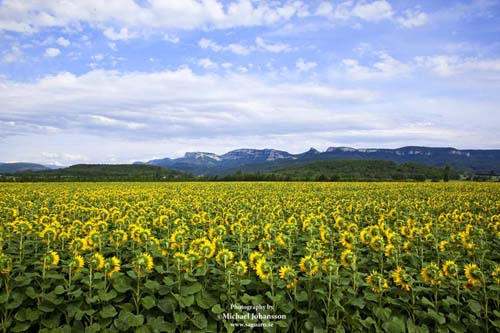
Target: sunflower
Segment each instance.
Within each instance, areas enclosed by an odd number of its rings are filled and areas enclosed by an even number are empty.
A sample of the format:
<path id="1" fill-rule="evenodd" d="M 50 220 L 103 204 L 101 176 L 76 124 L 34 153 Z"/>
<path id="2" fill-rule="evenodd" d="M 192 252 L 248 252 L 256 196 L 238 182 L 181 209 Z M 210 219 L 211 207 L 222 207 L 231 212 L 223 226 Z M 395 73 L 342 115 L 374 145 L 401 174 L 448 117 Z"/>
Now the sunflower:
<path id="1" fill-rule="evenodd" d="M 446 240 L 442 240 L 439 244 L 439 251 L 442 252 L 446 251 L 446 247 L 447 247 L 449 243 L 450 242 Z"/>
<path id="2" fill-rule="evenodd" d="M 45 262 L 49 265 L 53 266 L 57 266 L 60 260 L 59 254 L 58 253 L 54 251 L 49 251 L 51 252 L 46 253 L 45 258 Z"/>
<path id="3" fill-rule="evenodd" d="M 3 253 L 0 253 L 0 273 L 3 274 L 8 274 L 12 269 L 12 259 L 7 255 Z"/>
<path id="4" fill-rule="evenodd" d="M 317 260 L 311 256 L 306 256 L 301 259 L 301 260 L 299 265 L 300 271 L 304 272 L 310 277 L 315 275 L 319 270 L 319 264 Z"/>
<path id="5" fill-rule="evenodd" d="M 363 244 L 367 244 L 371 241 L 372 237 L 369 227 L 366 227 L 361 231 L 360 236 L 361 241 Z"/>
<path id="6" fill-rule="evenodd" d="M 297 285 L 297 272 L 289 266 L 282 266 L 279 270 L 279 278 L 287 282 L 287 288 L 290 289 Z"/>
<path id="7" fill-rule="evenodd" d="M 442 271 L 444 276 L 446 277 L 449 276 L 457 276 L 459 271 L 458 266 L 454 261 L 448 260 L 443 265 Z"/>
<path id="8" fill-rule="evenodd" d="M 128 239 L 128 235 L 127 234 L 124 230 L 116 229 L 115 230 L 114 229 L 109 237 L 109 239 L 110 243 L 117 247 L 121 247 L 122 246 L 126 243 Z"/>
<path id="9" fill-rule="evenodd" d="M 354 247 L 355 239 L 354 235 L 349 232 L 342 232 L 341 235 L 340 241 L 343 247 L 347 249 L 351 249 Z"/>
<path id="10" fill-rule="evenodd" d="M 405 272 L 401 266 L 397 266 L 396 270 L 392 272 L 392 277 L 395 284 L 396 285 L 400 287 L 404 290 L 406 291 L 410 291 L 411 285 L 411 277 Z"/>
<path id="11" fill-rule="evenodd" d="M 391 243 L 389 243 L 385 248 L 385 253 L 384 251 L 385 256 L 389 258 L 393 258 L 397 257 L 398 253 L 398 249 Z"/>
<path id="12" fill-rule="evenodd" d="M 199 251 L 205 259 L 208 259 L 212 258 L 215 253 L 216 248 L 215 244 L 209 241 L 208 239 L 204 238 L 203 242 L 199 245 Z"/>
<path id="13" fill-rule="evenodd" d="M 343 267 L 345 268 L 349 268 L 354 269 L 356 264 L 356 259 L 357 259 L 355 255 L 350 249 L 345 249 L 341 254 L 341 262 Z"/>
<path id="14" fill-rule="evenodd" d="M 56 239 L 57 233 L 55 229 L 50 226 L 46 226 L 39 234 L 40 238 L 44 239 L 43 240 L 48 242 L 53 241 Z"/>
<path id="15" fill-rule="evenodd" d="M 322 262 L 322 270 L 326 273 L 332 274 L 333 273 L 338 270 L 338 265 L 336 261 L 334 259 L 330 258 L 324 258 Z"/>
<path id="16" fill-rule="evenodd" d="M 79 253 L 88 249 L 87 246 L 85 239 L 77 237 L 70 242 L 69 246 L 72 252 L 75 253 Z"/>
<path id="17" fill-rule="evenodd" d="M 231 261 L 234 257 L 234 253 L 231 251 L 227 249 L 223 249 L 219 251 L 216 257 L 216 262 L 225 267 L 226 267 L 229 261 Z"/>
<path id="18" fill-rule="evenodd" d="M 269 278 L 272 277 L 272 267 L 270 263 L 268 263 L 265 257 L 263 257 L 256 261 L 256 273 L 261 280 L 264 280 Z"/>
<path id="19" fill-rule="evenodd" d="M 249 258 L 250 267 L 255 270 L 256 268 L 256 264 L 259 259 L 261 259 L 264 255 L 263 253 L 256 251 L 252 251 L 254 252 L 250 253 Z"/>
<path id="20" fill-rule="evenodd" d="M 81 270 L 83 268 L 84 264 L 84 260 L 82 256 L 78 255 L 75 255 L 71 260 L 70 259 L 69 266 L 73 271 L 77 272 Z"/>
<path id="21" fill-rule="evenodd" d="M 182 270 L 181 269 L 187 272 L 190 270 L 190 260 L 188 255 L 184 253 L 176 252 L 173 257 L 174 259 L 175 265 L 178 270 Z"/>
<path id="22" fill-rule="evenodd" d="M 105 260 L 104 268 L 108 276 L 109 277 L 110 277 L 115 273 L 119 272 L 120 270 L 120 265 L 121 263 L 119 258 L 118 260 L 118 258 L 114 256 Z"/>
<path id="23" fill-rule="evenodd" d="M 91 268 L 97 271 L 101 270 L 104 268 L 105 262 L 103 255 L 97 252 L 91 258 L 89 262 L 89 266 L 91 266 Z"/>
<path id="24" fill-rule="evenodd" d="M 233 269 L 233 271 L 236 275 L 241 276 L 245 275 L 247 273 L 248 269 L 247 265 L 245 261 L 241 260 L 242 261 L 235 262 L 232 267 Z"/>
<path id="25" fill-rule="evenodd" d="M 432 263 L 421 269 L 421 274 L 420 274 L 424 280 L 424 282 L 429 283 L 432 285 L 436 285 L 440 284 L 442 275 L 442 273 L 439 268 L 435 263 Z"/>
<path id="26" fill-rule="evenodd" d="M 383 275 L 376 271 L 372 271 L 371 274 L 366 277 L 366 281 L 369 285 L 372 291 L 376 293 L 381 293 L 388 289 L 388 284 L 387 280 L 383 277 Z"/>
<path id="27" fill-rule="evenodd" d="M 467 279 L 468 284 L 472 285 L 481 284 L 482 278 L 482 273 L 477 265 L 470 263 L 472 264 L 467 264 L 464 269 L 465 275 Z"/>
<path id="28" fill-rule="evenodd" d="M 500 284 L 500 266 L 497 266 L 493 271 L 491 275 L 492 275 L 493 278 L 497 284 Z"/>
<path id="29" fill-rule="evenodd" d="M 382 236 L 374 236 L 370 242 L 370 247 L 371 247 L 373 251 L 379 252 L 380 251 L 384 251 L 385 245 Z"/>

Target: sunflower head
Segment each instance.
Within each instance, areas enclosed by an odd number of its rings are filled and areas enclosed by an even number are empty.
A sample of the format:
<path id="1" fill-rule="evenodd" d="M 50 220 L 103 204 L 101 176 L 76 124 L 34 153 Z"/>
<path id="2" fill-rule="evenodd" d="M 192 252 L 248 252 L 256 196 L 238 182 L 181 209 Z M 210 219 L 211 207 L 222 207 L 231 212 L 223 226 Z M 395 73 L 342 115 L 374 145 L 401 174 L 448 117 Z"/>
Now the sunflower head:
<path id="1" fill-rule="evenodd" d="M 89 262 L 89 266 L 94 270 L 98 271 L 103 269 L 105 264 L 105 260 L 102 254 L 101 254 L 97 252 L 90 258 Z"/>
<path id="2" fill-rule="evenodd" d="M 115 229 L 111 234 L 109 237 L 109 241 L 114 245 L 118 247 L 122 246 L 127 242 L 128 238 L 128 237 L 127 233 L 123 230 L 119 229 Z"/>
<path id="3" fill-rule="evenodd" d="M 371 274 L 366 277 L 366 281 L 370 287 L 373 292 L 378 293 L 383 293 L 387 288 L 388 290 L 388 284 L 387 280 L 383 277 L 383 275 L 376 271 L 372 271 Z"/>
<path id="4" fill-rule="evenodd" d="M 453 261 L 449 260 L 443 264 L 442 272 L 445 277 L 452 276 L 457 276 L 459 271 L 458 265 Z"/>
<path id="5" fill-rule="evenodd" d="M 112 257 L 105 260 L 104 269 L 108 277 L 112 277 L 113 274 L 119 272 L 120 270 L 121 261 L 115 256 Z"/>
<path id="6" fill-rule="evenodd" d="M 245 261 L 242 260 L 234 263 L 233 262 L 232 268 L 233 273 L 238 276 L 243 276 L 247 273 L 248 269 L 247 265 Z"/>
<path id="7" fill-rule="evenodd" d="M 80 255 L 76 255 L 70 260 L 69 265 L 69 266 L 73 271 L 77 272 L 81 270 L 83 268 L 84 264 L 84 260 L 82 256 Z"/>
<path id="8" fill-rule="evenodd" d="M 188 255 L 184 253 L 178 252 L 176 252 L 173 257 L 175 265 L 175 266 L 179 271 L 182 270 L 186 271 L 186 272 L 190 270 L 190 259 Z"/>
<path id="9" fill-rule="evenodd" d="M 282 266 L 279 270 L 279 278 L 284 281 L 287 282 L 287 288 L 290 289 L 297 285 L 297 273 L 294 269 L 289 266 Z"/>
<path id="10" fill-rule="evenodd" d="M 472 264 L 467 264 L 464 269 L 464 272 L 467 279 L 468 284 L 472 285 L 472 286 L 481 284 L 483 276 L 482 272 L 476 264 L 470 263 Z"/>
<path id="11" fill-rule="evenodd" d="M 422 268 L 421 273 L 422 279 L 423 277 L 424 282 L 433 285 L 437 285 L 441 283 L 442 273 L 438 266 L 434 263 L 432 263 Z"/>
<path id="12" fill-rule="evenodd" d="M 439 251 L 442 252 L 446 251 L 447 245 L 448 247 L 449 241 L 447 240 L 442 240 L 439 244 Z"/>
<path id="13" fill-rule="evenodd" d="M 352 233 L 344 231 L 344 232 L 341 233 L 341 236 L 340 241 L 343 247 L 347 249 L 351 249 L 354 247 L 355 241 L 355 237 Z"/>
<path id="14" fill-rule="evenodd" d="M 389 243 L 385 248 L 385 253 L 384 251 L 385 256 L 389 258 L 393 258 L 397 257 L 398 253 L 398 249 L 393 245 L 395 244 Z"/>
<path id="15" fill-rule="evenodd" d="M 301 271 L 306 273 L 307 275 L 311 277 L 318 273 L 319 269 L 319 264 L 316 258 L 315 258 L 311 256 L 306 256 L 302 258 L 300 262 L 299 267 Z"/>
<path id="16" fill-rule="evenodd" d="M 384 251 L 385 245 L 382 236 L 374 236 L 370 242 L 370 247 L 371 247 L 373 251 L 379 252 L 380 251 Z"/>
<path id="17" fill-rule="evenodd" d="M 76 238 L 72 240 L 69 245 L 70 248 L 73 253 L 79 253 L 83 251 L 87 250 L 87 245 L 86 241 L 82 238 Z"/>
<path id="18" fill-rule="evenodd" d="M 497 266 L 493 271 L 491 275 L 492 275 L 492 277 L 496 283 L 500 285 L 500 266 Z"/>
<path id="19" fill-rule="evenodd" d="M 256 272 L 258 276 L 261 280 L 265 280 L 271 278 L 272 276 L 272 265 L 268 262 L 267 261 L 265 257 L 263 257 L 256 261 Z"/>
<path id="20" fill-rule="evenodd" d="M 337 262 L 333 259 L 331 258 L 324 258 L 322 262 L 322 268 L 323 272 L 330 274 L 333 274 L 338 270 L 339 266 Z"/>
<path id="21" fill-rule="evenodd" d="M 50 242 L 55 240 L 57 236 L 57 232 L 54 228 L 50 226 L 46 226 L 39 234 L 40 238 L 41 238 L 46 242 Z"/>
<path id="22" fill-rule="evenodd" d="M 394 283 L 401 288 L 406 291 L 410 291 L 412 282 L 413 282 L 409 274 L 407 274 L 401 266 L 397 266 L 396 270 L 393 271 L 392 276 Z"/>
<path id="23" fill-rule="evenodd" d="M 12 259 L 7 255 L 3 253 L 0 253 L 0 273 L 3 274 L 8 274 L 12 269 Z"/>
<path id="24" fill-rule="evenodd" d="M 59 254 L 57 252 L 53 251 L 50 251 L 46 253 L 44 259 L 45 259 L 45 263 L 50 266 L 57 266 L 60 260 Z"/>
<path id="25" fill-rule="evenodd" d="M 355 254 L 349 249 L 347 249 L 343 251 L 341 255 L 341 262 L 343 267 L 345 268 L 349 268 L 355 270 L 356 268 L 356 263 L 357 259 Z"/>
<path id="26" fill-rule="evenodd" d="M 216 257 L 216 260 L 218 264 L 225 266 L 223 267 L 227 267 L 228 263 L 234 258 L 234 253 L 231 251 L 227 249 L 223 249 L 219 251 Z"/>
<path id="27" fill-rule="evenodd" d="M 255 270 L 256 269 L 256 265 L 257 261 L 263 257 L 264 257 L 264 254 L 260 252 L 256 251 L 252 251 L 254 252 L 250 253 L 249 258 L 250 267 Z"/>

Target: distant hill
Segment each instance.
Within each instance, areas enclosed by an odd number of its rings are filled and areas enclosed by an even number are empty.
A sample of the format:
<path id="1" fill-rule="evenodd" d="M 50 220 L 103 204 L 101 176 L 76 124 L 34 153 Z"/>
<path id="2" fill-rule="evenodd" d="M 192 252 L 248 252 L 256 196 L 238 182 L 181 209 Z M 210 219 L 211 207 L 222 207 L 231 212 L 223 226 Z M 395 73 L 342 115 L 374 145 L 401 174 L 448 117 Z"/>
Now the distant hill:
<path id="1" fill-rule="evenodd" d="M 156 166 L 149 165 L 109 164 L 80 164 L 56 170 L 47 170 L 35 171 L 29 170 L 15 173 L 10 175 L 10 178 L 23 181 L 155 181 L 178 180 L 183 180 L 192 179 L 191 175 L 174 170 L 170 170 Z"/>
<path id="2" fill-rule="evenodd" d="M 237 149 L 221 155 L 205 152 L 188 152 L 183 157 L 172 159 L 168 158 L 152 160 L 147 162 L 137 162 L 150 165 L 155 165 L 197 175 L 226 175 L 240 171 L 245 173 L 262 172 L 269 172 L 275 170 L 298 166 L 315 161 L 328 160 L 384 160 L 399 163 L 416 163 L 441 168 L 447 165 L 458 171 L 480 174 L 500 174 L 500 150 L 461 150 L 453 148 L 441 148 L 409 146 L 395 149 L 358 149 L 347 147 L 331 147 L 322 152 L 312 148 L 306 152 L 298 154 L 292 154 L 285 151 L 270 149 Z"/>
<path id="3" fill-rule="evenodd" d="M 448 172 L 448 179 L 458 179 L 459 175 L 456 171 L 439 168 L 413 163 L 408 163 L 398 164 L 392 161 L 376 160 L 329 160 L 325 161 L 310 162 L 304 165 L 275 170 L 271 173 L 281 178 L 292 180 L 299 180 L 303 179 L 314 180 L 345 180 L 349 181 L 354 180 L 406 180 L 410 179 L 417 180 L 438 180 L 443 179 L 446 172 Z"/>
<path id="4" fill-rule="evenodd" d="M 40 164 L 19 162 L 17 163 L 0 163 L 0 174 L 10 173 L 14 173 L 16 172 L 29 170 L 36 171 L 45 170 L 49 170 L 50 168 L 46 166 Z"/>

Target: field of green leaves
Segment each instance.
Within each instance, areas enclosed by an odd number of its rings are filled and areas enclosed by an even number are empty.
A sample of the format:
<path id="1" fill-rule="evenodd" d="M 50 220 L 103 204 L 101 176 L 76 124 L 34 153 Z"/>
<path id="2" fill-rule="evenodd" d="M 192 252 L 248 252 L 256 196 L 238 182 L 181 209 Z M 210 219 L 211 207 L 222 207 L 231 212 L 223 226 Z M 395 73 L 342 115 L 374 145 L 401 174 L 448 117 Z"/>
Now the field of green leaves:
<path id="1" fill-rule="evenodd" d="M 0 184 L 0 326 L 4 332 L 207 332 L 264 330 L 274 332 L 496 332 L 500 330 L 500 184 L 486 183 L 65 183 L 35 183 L 31 184 Z"/>

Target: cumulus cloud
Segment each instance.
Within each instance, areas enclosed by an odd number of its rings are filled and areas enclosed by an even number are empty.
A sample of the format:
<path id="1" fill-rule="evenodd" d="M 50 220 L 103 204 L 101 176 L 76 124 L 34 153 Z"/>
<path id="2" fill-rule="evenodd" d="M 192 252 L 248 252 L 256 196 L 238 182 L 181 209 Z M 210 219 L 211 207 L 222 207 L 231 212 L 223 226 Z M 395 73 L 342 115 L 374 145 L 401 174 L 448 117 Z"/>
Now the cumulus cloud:
<path id="1" fill-rule="evenodd" d="M 45 51 L 44 55 L 51 58 L 56 57 L 59 55 L 60 55 L 61 51 L 59 49 L 55 48 L 47 48 Z"/>
<path id="2" fill-rule="evenodd" d="M 218 68 L 218 64 L 216 63 L 215 63 L 208 58 L 203 58 L 198 61 L 197 64 L 202 67 L 209 70 L 216 69 Z"/>
<path id="3" fill-rule="evenodd" d="M 226 4 L 216 0 L 207 0 L 203 1 L 193 0 L 151 0 L 146 7 L 133 0 L 88 0 L 84 1 L 74 0 L 68 0 L 63 2 L 43 1 L 5 0 L 0 3 L 0 30 L 6 30 L 27 33 L 31 33 L 45 27 L 77 26 L 82 23 L 97 25 L 116 24 L 123 27 L 140 27 L 158 29 L 183 29 L 212 28 L 219 29 L 246 26 L 258 26 L 274 24 L 288 20 L 295 16 L 304 16 L 308 13 L 306 6 L 300 1 L 290 1 L 283 4 L 268 2 L 257 2 L 249 0 L 232 1 Z M 113 31 L 109 31 L 108 35 L 114 35 Z"/>
<path id="4" fill-rule="evenodd" d="M 418 57 L 415 58 L 417 65 L 428 69 L 437 76 L 444 77 L 449 77 L 466 74 L 471 78 L 480 76 L 491 79 L 500 80 L 500 59 L 488 59 L 468 58 L 464 58 L 457 55 L 432 55 L 434 56 Z"/>
<path id="5" fill-rule="evenodd" d="M 296 67 L 299 71 L 304 72 L 310 71 L 310 70 L 314 69 L 317 65 L 317 63 L 313 62 L 306 62 L 301 58 L 296 61 Z"/>
<path id="6" fill-rule="evenodd" d="M 209 49 L 215 52 L 231 52 L 238 55 L 247 55 L 255 49 L 251 47 L 235 43 L 233 43 L 226 45 L 221 45 L 214 41 L 206 38 L 202 38 L 197 44 L 203 49 Z"/>
<path id="7" fill-rule="evenodd" d="M 2 52 L 2 61 L 6 63 L 12 63 L 20 61 L 23 58 L 24 54 L 23 50 L 18 46 L 14 44 L 11 48 L 6 50 Z"/>
<path id="8" fill-rule="evenodd" d="M 287 44 L 283 43 L 279 43 L 269 42 L 260 37 L 256 37 L 255 44 L 251 45 L 244 45 L 235 43 L 231 43 L 227 45 L 222 45 L 214 41 L 209 39 L 203 38 L 199 40 L 198 45 L 203 49 L 209 49 L 215 52 L 231 52 L 238 55 L 247 55 L 252 52 L 259 51 L 276 53 L 285 52 L 291 51 L 293 49 Z"/>
<path id="9" fill-rule="evenodd" d="M 71 42 L 63 37 L 59 37 L 56 41 L 57 44 L 61 46 L 66 47 L 70 45 L 71 43 Z"/>
<path id="10" fill-rule="evenodd" d="M 164 34 L 163 39 L 165 41 L 176 44 L 180 41 L 179 37 L 178 37 L 175 35 L 168 34 Z"/>
<path id="11" fill-rule="evenodd" d="M 130 32 L 127 28 L 123 27 L 118 31 L 116 31 L 112 28 L 108 28 L 103 31 L 104 36 L 111 40 L 115 41 L 120 40 L 126 40 L 137 37 L 137 34 L 133 32 Z"/>
<path id="12" fill-rule="evenodd" d="M 356 18 L 372 22 L 376 22 L 392 18 L 394 14 L 391 4 L 384 0 L 378 0 L 369 2 L 365 1 L 359 1 L 355 2 L 350 0 L 348 1 L 344 1 L 334 6 L 330 2 L 324 1 L 320 3 L 316 10 L 316 15 L 326 17 L 335 20 L 347 20 L 352 18 Z"/>
<path id="13" fill-rule="evenodd" d="M 406 10 L 403 16 L 401 16 L 396 19 L 398 23 L 402 26 L 406 28 L 410 28 L 419 27 L 424 25 L 428 23 L 429 19 L 427 14 L 423 12 L 416 10 Z"/>
<path id="14" fill-rule="evenodd" d="M 250 75 L 230 72 L 224 75 L 197 75 L 186 66 L 176 70 L 150 73 L 138 72 L 123 73 L 112 71 L 94 70 L 80 76 L 68 73 L 47 76 L 38 81 L 29 83 L 17 83 L 6 81 L 0 86 L 0 109 L 10 110 L 0 118 L 6 122 L 14 122 L 9 133 L 13 133 L 17 124 L 31 124 L 48 127 L 63 133 L 80 133 L 120 137 L 129 136 L 128 132 L 134 132 L 133 136 L 162 138 L 171 137 L 189 137 L 193 135 L 256 135 L 267 133 L 301 131 L 305 128 L 337 123 L 340 119 L 346 124 L 358 124 L 359 114 L 351 115 L 335 112 L 334 106 L 338 103 L 344 105 L 361 105 L 377 99 L 376 92 L 360 89 L 341 89 L 330 86 L 313 83 L 296 84 L 267 81 Z M 30 133 L 46 133 L 46 129 L 31 127 Z M 278 127 L 272 125 L 278 122 L 282 125 Z"/>
<path id="15" fill-rule="evenodd" d="M 342 63 L 344 69 L 349 78 L 355 80 L 389 79 L 407 75 L 411 70 L 411 66 L 397 60 L 387 53 L 385 52 L 379 52 L 378 55 L 379 60 L 371 65 L 361 65 L 358 60 L 349 58 L 343 60 Z"/>

